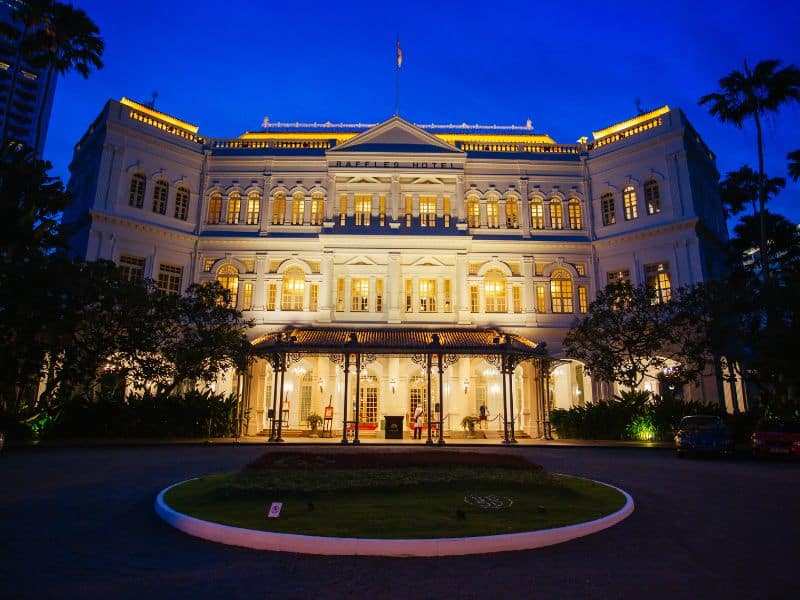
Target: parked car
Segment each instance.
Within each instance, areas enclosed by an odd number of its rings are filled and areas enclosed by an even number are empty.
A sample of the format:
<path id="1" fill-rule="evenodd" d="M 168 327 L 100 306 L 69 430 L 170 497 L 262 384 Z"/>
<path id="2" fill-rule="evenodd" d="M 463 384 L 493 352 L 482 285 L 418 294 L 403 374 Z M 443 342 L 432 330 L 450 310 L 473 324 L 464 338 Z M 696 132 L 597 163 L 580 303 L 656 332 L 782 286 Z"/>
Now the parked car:
<path id="1" fill-rule="evenodd" d="M 754 455 L 759 457 L 776 456 L 792 456 L 800 458 L 800 420 L 763 419 L 759 421 L 752 436 L 752 447 Z"/>
<path id="2" fill-rule="evenodd" d="M 683 418 L 674 439 L 675 443 L 675 450 L 678 457 L 682 457 L 689 453 L 698 454 L 713 454 L 723 456 L 734 452 L 734 440 L 724 421 L 720 417 L 712 415 L 692 415 Z"/>

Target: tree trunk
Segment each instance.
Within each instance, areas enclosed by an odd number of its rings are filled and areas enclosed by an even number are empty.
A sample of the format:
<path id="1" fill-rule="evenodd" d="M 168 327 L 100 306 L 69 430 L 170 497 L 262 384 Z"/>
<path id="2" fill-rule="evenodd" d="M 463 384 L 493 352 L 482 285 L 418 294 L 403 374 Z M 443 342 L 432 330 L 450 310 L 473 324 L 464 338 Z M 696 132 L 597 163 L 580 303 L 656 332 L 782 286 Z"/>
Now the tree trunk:
<path id="1" fill-rule="evenodd" d="M 47 104 L 47 100 L 49 96 L 50 86 L 53 85 L 53 76 L 54 68 L 49 65 L 46 68 L 46 78 L 42 98 L 37 117 L 37 124 L 33 146 L 34 150 L 38 149 L 39 144 L 42 134 L 42 128 L 45 110 Z M 44 148 L 42 148 L 42 156 L 44 153 Z"/>
<path id="2" fill-rule="evenodd" d="M 22 58 L 22 54 L 21 50 L 23 41 L 27 35 L 28 31 L 27 25 L 22 31 L 20 36 L 17 41 L 16 51 L 11 78 L 9 91 L 5 107 L 4 124 L 1 138 L 4 146 L 8 138 L 8 128 L 12 103 L 14 98 L 17 86 L 17 82 L 21 69 L 20 65 Z"/>
<path id="3" fill-rule="evenodd" d="M 757 142 L 759 169 L 759 179 L 758 183 L 759 197 L 759 213 L 760 235 L 760 259 L 763 276 L 765 282 L 769 281 L 769 263 L 767 253 L 766 229 L 765 222 L 766 191 L 764 168 L 763 143 L 762 136 L 762 128 L 759 114 L 756 112 L 754 116 L 757 134 Z"/>

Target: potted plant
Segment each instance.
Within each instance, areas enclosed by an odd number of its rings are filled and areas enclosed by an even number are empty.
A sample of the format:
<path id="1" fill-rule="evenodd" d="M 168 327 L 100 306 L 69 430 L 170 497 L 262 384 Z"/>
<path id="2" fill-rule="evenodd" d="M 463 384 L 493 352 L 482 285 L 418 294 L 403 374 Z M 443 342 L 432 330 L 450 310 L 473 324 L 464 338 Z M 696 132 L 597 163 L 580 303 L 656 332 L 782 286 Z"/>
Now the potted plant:
<path id="1" fill-rule="evenodd" d="M 316 413 L 310 413 L 306 419 L 310 429 L 310 437 L 319 437 L 318 427 L 323 421 L 322 417 Z"/>
<path id="2" fill-rule="evenodd" d="M 461 424 L 463 429 L 467 431 L 470 438 L 475 437 L 475 425 L 479 421 L 478 417 L 471 415 L 466 415 L 462 420 Z"/>

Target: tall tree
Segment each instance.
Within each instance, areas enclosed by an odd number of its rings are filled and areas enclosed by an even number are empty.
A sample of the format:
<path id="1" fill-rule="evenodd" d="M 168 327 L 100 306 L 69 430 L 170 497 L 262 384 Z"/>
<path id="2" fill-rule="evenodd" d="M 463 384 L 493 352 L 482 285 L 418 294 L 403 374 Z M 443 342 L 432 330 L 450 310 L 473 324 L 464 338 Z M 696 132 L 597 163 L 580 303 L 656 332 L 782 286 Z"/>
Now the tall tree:
<path id="1" fill-rule="evenodd" d="M 6 109 L 8 115 L 22 59 L 45 71 L 45 90 L 53 86 L 53 75 L 75 70 L 86 79 L 91 70 L 102 68 L 103 41 L 99 36 L 99 29 L 83 10 L 75 8 L 71 5 L 51 0 L 27 0 L 18 5 L 12 13 L 12 21 L 17 26 L 5 24 L 0 29 L 0 34 L 17 45 L 17 54 Z M 40 134 L 43 124 L 45 103 L 42 102 L 37 119 L 37 132 L 33 147 L 38 147 Z M 3 140 L 7 139 L 8 118 L 3 133 Z"/>
<path id="2" fill-rule="evenodd" d="M 757 203 L 762 186 L 759 181 L 759 175 L 755 173 L 749 165 L 744 165 L 736 171 L 728 172 L 725 179 L 720 182 L 721 199 L 728 216 L 735 215 L 743 211 L 748 203 L 752 204 L 753 215 L 758 216 Z M 767 178 L 763 185 L 767 192 L 767 197 L 775 196 L 785 185 L 785 178 Z"/>
<path id="3" fill-rule="evenodd" d="M 787 154 L 787 160 L 789 161 L 788 168 L 788 172 L 793 181 L 797 181 L 800 177 L 800 150 L 796 150 Z"/>
<path id="4" fill-rule="evenodd" d="M 733 71 L 719 81 L 720 91 L 703 96 L 699 101 L 701 105 L 709 105 L 710 114 L 717 117 L 721 122 L 729 122 L 741 128 L 746 120 L 753 119 L 757 134 L 759 201 L 759 209 L 761 233 L 760 238 L 760 247 L 766 244 L 766 227 L 763 215 L 768 196 L 765 184 L 762 118 L 771 113 L 775 113 L 784 105 L 793 101 L 800 101 L 800 69 L 792 65 L 780 68 L 781 61 L 776 60 L 760 61 L 751 71 L 747 61 L 744 62 L 744 72 Z M 761 266 L 765 278 L 769 278 L 769 265 L 762 251 Z"/>

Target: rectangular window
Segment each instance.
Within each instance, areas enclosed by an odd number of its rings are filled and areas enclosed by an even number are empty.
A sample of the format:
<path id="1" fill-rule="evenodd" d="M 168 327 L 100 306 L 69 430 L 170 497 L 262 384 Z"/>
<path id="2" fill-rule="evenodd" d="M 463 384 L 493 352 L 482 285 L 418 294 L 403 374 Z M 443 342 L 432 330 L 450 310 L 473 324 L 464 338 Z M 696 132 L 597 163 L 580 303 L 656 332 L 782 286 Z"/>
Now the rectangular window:
<path id="1" fill-rule="evenodd" d="M 443 279 L 443 290 L 444 312 L 447 313 L 452 313 L 452 284 L 450 279 Z"/>
<path id="2" fill-rule="evenodd" d="M 479 289 L 477 285 L 470 285 L 470 309 L 471 313 L 479 313 Z"/>
<path id="3" fill-rule="evenodd" d="M 572 202 L 572 201 L 568 203 L 568 217 L 571 230 L 578 230 L 582 229 L 582 213 L 580 205 L 578 202 Z"/>
<path id="4" fill-rule="evenodd" d="M 351 279 L 351 311 L 356 312 L 365 312 L 369 310 L 369 279 L 361 278 L 363 279 Z"/>
<path id="5" fill-rule="evenodd" d="M 618 283 L 630 283 L 630 271 L 626 269 L 622 270 L 612 271 L 607 272 L 607 284 Z"/>
<path id="6" fill-rule="evenodd" d="M 385 226 L 386 208 L 386 195 L 382 193 L 379 197 L 379 226 Z"/>
<path id="7" fill-rule="evenodd" d="M 531 220 L 531 228 L 541 230 L 539 229 L 544 229 L 544 218 L 543 203 L 539 201 L 535 202 L 532 202 L 530 206 Z"/>
<path id="8" fill-rule="evenodd" d="M 277 283 L 269 283 L 267 289 L 267 311 L 276 311 L 277 287 Z"/>
<path id="9" fill-rule="evenodd" d="M 188 217 L 188 210 L 190 195 L 189 190 L 183 187 L 177 187 L 176 192 L 175 209 L 174 214 L 175 218 L 181 220 L 186 221 Z"/>
<path id="10" fill-rule="evenodd" d="M 276 193 L 274 196 L 272 210 L 272 225 L 284 225 L 286 204 L 285 203 L 285 193 Z"/>
<path id="11" fill-rule="evenodd" d="M 587 288 L 584 286 L 578 286 L 579 306 L 579 312 L 584 313 L 588 312 L 588 297 Z"/>
<path id="12" fill-rule="evenodd" d="M 410 195 L 405 195 L 405 227 L 411 227 L 412 223 L 413 198 L 411 195 Z"/>
<path id="13" fill-rule="evenodd" d="M 669 264 L 666 262 L 645 265 L 645 275 L 646 285 L 655 292 L 656 297 L 653 302 L 657 303 L 668 302 L 671 298 L 671 281 L 669 271 Z"/>
<path id="14" fill-rule="evenodd" d="M 131 281 L 138 281 L 144 279 L 145 258 L 126 255 L 121 255 L 119 261 L 118 269 L 122 272 L 124 279 Z"/>
<path id="15" fill-rule="evenodd" d="M 132 176 L 129 192 L 129 205 L 138 208 L 143 208 L 143 203 L 145 190 L 146 180 L 145 176 L 137 173 Z"/>
<path id="16" fill-rule="evenodd" d="M 522 313 L 521 298 L 521 287 L 515 284 L 512 288 L 512 297 L 513 309 L 514 313 Z"/>
<path id="17" fill-rule="evenodd" d="M 339 216 L 339 223 L 342 227 L 346 226 L 346 219 L 348 199 L 346 194 L 342 194 L 340 197 Z"/>
<path id="18" fill-rule="evenodd" d="M 638 218 L 638 209 L 636 193 L 633 186 L 627 186 L 623 192 L 623 200 L 625 220 L 633 220 Z"/>
<path id="19" fill-rule="evenodd" d="M 157 288 L 165 293 L 174 294 L 178 294 L 181 290 L 182 267 L 168 264 L 160 264 L 157 282 Z"/>
<path id="20" fill-rule="evenodd" d="M 644 184 L 644 192 L 648 215 L 656 214 L 661 212 L 660 191 L 658 183 L 654 180 L 650 180 Z"/>
<path id="21" fill-rule="evenodd" d="M 318 284 L 310 284 L 309 293 L 309 312 L 316 312 L 318 309 L 318 304 L 319 288 Z"/>
<path id="22" fill-rule="evenodd" d="M 375 309 L 376 312 L 383 312 L 383 279 L 376 279 L 375 284 L 376 288 Z"/>
<path id="23" fill-rule="evenodd" d="M 573 265 L 575 269 L 579 276 L 585 276 L 586 272 L 586 268 L 584 264 L 580 263 L 577 263 Z"/>
<path id="24" fill-rule="evenodd" d="M 499 228 L 499 205 L 498 201 L 494 200 L 486 201 L 487 227 L 492 228 Z"/>
<path id="25" fill-rule="evenodd" d="M 601 196 L 601 200 L 602 222 L 605 227 L 616 223 L 615 207 L 615 203 L 613 194 L 608 193 Z"/>
<path id="26" fill-rule="evenodd" d="M 253 282 L 243 282 L 242 310 L 251 310 L 252 306 L 253 286 Z"/>
<path id="27" fill-rule="evenodd" d="M 550 205 L 550 209 L 551 229 L 563 229 L 563 207 L 561 201 L 551 201 Z"/>
<path id="28" fill-rule="evenodd" d="M 470 228 L 479 228 L 481 224 L 480 209 L 480 202 L 476 199 L 468 201 L 468 224 Z"/>
<path id="29" fill-rule="evenodd" d="M 372 195 L 361 195 L 357 194 L 355 197 L 355 226 L 369 226 L 370 224 L 372 207 Z"/>
<path id="30" fill-rule="evenodd" d="M 413 312 L 413 281 L 410 279 L 405 279 L 405 300 L 406 312 Z"/>
<path id="31" fill-rule="evenodd" d="M 293 197 L 292 204 L 292 225 L 301 225 L 304 223 L 305 203 L 305 198 L 302 194 L 298 194 Z"/>
<path id="32" fill-rule="evenodd" d="M 152 211 L 164 215 L 166 213 L 168 190 L 168 185 L 162 181 L 156 181 L 154 188 L 153 202 Z"/>
<path id="33" fill-rule="evenodd" d="M 436 227 L 436 196 L 421 196 L 419 201 L 420 209 L 420 227 Z"/>
<path id="34" fill-rule="evenodd" d="M 506 213 L 506 227 L 510 229 L 517 229 L 519 226 L 519 219 L 518 204 L 516 200 L 510 199 L 506 201 L 505 209 Z"/>
<path id="35" fill-rule="evenodd" d="M 228 200 L 227 224 L 239 224 L 241 205 L 241 198 L 239 194 L 230 193 Z"/>
<path id="36" fill-rule="evenodd" d="M 338 278 L 337 281 L 336 311 L 344 311 L 345 305 L 345 278 Z"/>
<path id="37" fill-rule="evenodd" d="M 216 261 L 216 259 L 204 259 L 203 264 L 203 271 L 206 272 L 210 272 L 212 269 Z"/>
<path id="38" fill-rule="evenodd" d="M 259 224 L 261 197 L 257 194 L 251 194 L 248 199 L 246 222 L 249 225 Z"/>
<path id="39" fill-rule="evenodd" d="M 324 198 L 318 194 L 313 194 L 311 202 L 311 209 L 310 224 L 318 226 L 322 224 L 324 216 Z"/>
<path id="40" fill-rule="evenodd" d="M 437 282 L 433 279 L 419 279 L 419 310 L 424 313 L 437 311 Z"/>
<path id="41" fill-rule="evenodd" d="M 536 285 L 536 293 L 537 313 L 546 313 L 546 305 L 545 286 L 541 285 Z"/>
<path id="42" fill-rule="evenodd" d="M 443 225 L 445 228 L 449 228 L 451 223 L 451 213 L 450 196 L 443 196 Z"/>

